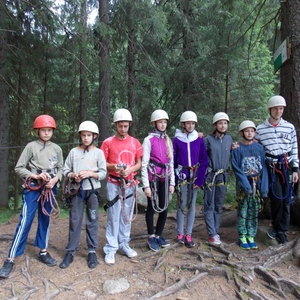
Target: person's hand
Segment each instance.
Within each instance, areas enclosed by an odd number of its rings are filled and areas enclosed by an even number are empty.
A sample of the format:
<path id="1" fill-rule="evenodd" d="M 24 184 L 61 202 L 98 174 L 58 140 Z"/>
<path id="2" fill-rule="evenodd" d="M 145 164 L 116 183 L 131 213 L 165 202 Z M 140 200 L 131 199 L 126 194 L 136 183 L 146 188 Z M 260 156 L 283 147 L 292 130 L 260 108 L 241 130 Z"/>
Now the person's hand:
<path id="1" fill-rule="evenodd" d="M 49 189 L 52 189 L 56 184 L 58 180 L 58 177 L 56 176 L 52 178 L 49 176 L 50 180 L 46 183 L 45 187 Z"/>
<path id="2" fill-rule="evenodd" d="M 120 173 L 121 176 L 125 177 L 129 176 L 132 172 L 132 167 L 127 167 L 126 169 L 122 169 L 122 171 Z"/>
<path id="3" fill-rule="evenodd" d="M 148 187 L 144 189 L 144 192 L 147 198 L 148 196 L 150 198 L 152 194 L 151 191 L 150 187 Z"/>
<path id="4" fill-rule="evenodd" d="M 51 177 L 48 173 L 44 172 L 40 173 L 42 174 L 37 174 L 34 176 L 30 176 L 33 178 L 38 180 L 42 180 L 46 183 L 50 181 Z"/>
<path id="5" fill-rule="evenodd" d="M 175 187 L 174 186 L 170 186 L 169 189 L 169 193 L 172 194 L 174 193 Z"/>
<path id="6" fill-rule="evenodd" d="M 239 148 L 239 146 L 238 142 L 233 142 L 231 147 L 231 151 L 232 150 Z"/>
<path id="7" fill-rule="evenodd" d="M 93 176 L 92 171 L 84 170 L 80 171 L 77 175 L 77 177 L 81 180 L 88 178 Z"/>
<path id="8" fill-rule="evenodd" d="M 203 132 L 198 132 L 198 136 L 201 138 L 204 138 L 205 137 Z"/>
<path id="9" fill-rule="evenodd" d="M 292 177 L 293 183 L 297 183 L 299 179 L 299 177 L 298 172 L 293 172 Z"/>

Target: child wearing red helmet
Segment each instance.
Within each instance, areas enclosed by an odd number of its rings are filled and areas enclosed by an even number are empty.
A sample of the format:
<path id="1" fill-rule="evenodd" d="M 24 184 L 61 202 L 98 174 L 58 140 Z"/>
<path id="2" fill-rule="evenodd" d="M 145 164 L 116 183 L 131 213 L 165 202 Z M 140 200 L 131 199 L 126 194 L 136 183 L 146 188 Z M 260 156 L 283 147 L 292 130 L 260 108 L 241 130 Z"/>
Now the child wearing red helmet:
<path id="1" fill-rule="evenodd" d="M 37 210 L 38 210 L 38 226 L 34 245 L 40 249 L 38 257 L 40 261 L 48 266 L 55 266 L 56 262 L 47 251 L 50 226 L 50 215 L 54 207 L 57 181 L 61 181 L 63 165 L 63 156 L 62 149 L 56 144 L 51 142 L 51 138 L 56 127 L 55 119 L 48 115 L 40 115 L 35 119 L 33 127 L 36 131 L 38 135 L 38 139 L 27 144 L 20 157 L 15 167 L 16 173 L 25 180 L 23 196 L 23 201 L 22 210 L 20 214 L 20 221 L 17 227 L 8 256 L 3 266 L 0 270 L 0 278 L 8 278 L 14 266 L 14 258 L 23 254 L 26 246 L 27 238 Z M 50 197 L 50 201 L 39 201 L 41 196 L 45 192 L 49 193 Z"/>

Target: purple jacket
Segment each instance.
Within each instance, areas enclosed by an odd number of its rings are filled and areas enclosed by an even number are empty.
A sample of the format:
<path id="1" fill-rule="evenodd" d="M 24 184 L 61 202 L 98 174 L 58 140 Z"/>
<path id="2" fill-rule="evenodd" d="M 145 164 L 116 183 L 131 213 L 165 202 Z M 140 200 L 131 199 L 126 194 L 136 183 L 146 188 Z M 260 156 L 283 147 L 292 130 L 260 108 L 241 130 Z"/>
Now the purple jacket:
<path id="1" fill-rule="evenodd" d="M 167 170 L 170 181 L 170 185 L 175 185 L 174 171 L 173 164 L 173 160 L 170 160 L 168 157 L 166 141 L 166 136 L 157 132 L 151 132 L 144 140 L 143 144 L 143 148 L 142 171 L 141 169 L 142 176 L 143 188 L 149 187 L 149 181 L 153 181 L 153 176 L 148 168 L 152 160 L 159 164 L 154 166 L 153 167 L 157 175 L 161 177 L 160 181 L 165 181 L 164 177 Z M 168 168 L 163 168 L 158 165 L 160 164 L 162 165 L 169 164 Z"/>
<path id="2" fill-rule="evenodd" d="M 200 187 L 203 185 L 208 164 L 208 159 L 205 144 L 203 139 L 199 137 L 197 131 L 194 130 L 193 132 L 187 135 L 187 134 L 176 128 L 175 137 L 173 141 L 174 155 L 174 167 L 176 176 L 176 184 L 178 181 L 178 177 L 176 171 L 179 165 L 187 167 L 191 167 L 199 163 L 199 166 L 195 175 L 196 179 L 194 183 Z M 181 172 L 185 174 L 185 179 L 190 181 L 190 173 L 188 169 L 182 168 Z"/>

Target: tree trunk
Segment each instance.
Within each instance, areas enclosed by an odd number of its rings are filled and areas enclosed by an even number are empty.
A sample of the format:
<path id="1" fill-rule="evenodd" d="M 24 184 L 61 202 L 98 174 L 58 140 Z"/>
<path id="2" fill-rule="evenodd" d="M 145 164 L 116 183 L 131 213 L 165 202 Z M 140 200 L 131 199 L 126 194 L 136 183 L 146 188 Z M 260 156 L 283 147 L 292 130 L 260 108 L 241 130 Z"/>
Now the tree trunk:
<path id="1" fill-rule="evenodd" d="M 127 81 L 128 89 L 128 106 L 129 110 L 132 114 L 133 120 L 129 133 L 134 136 L 136 131 L 135 127 L 136 121 L 136 115 L 135 111 L 136 107 L 136 69 L 136 34 L 134 20 L 134 1 L 128 3 L 128 49 L 127 54 L 128 76 L 128 83 Z"/>
<path id="2" fill-rule="evenodd" d="M 298 145 L 299 150 L 300 134 L 299 130 L 300 122 L 300 46 L 300 0 L 290 0 L 285 2 L 281 1 L 281 21 L 282 25 L 281 38 L 282 41 L 289 37 L 291 49 L 291 58 L 280 68 L 280 94 L 286 99 L 287 105 L 284 112 L 284 118 L 293 123 L 297 131 Z M 292 221 L 295 220 L 300 226 L 299 209 L 299 205 L 297 204 L 293 206 L 291 211 Z M 300 191 L 299 188 L 297 198 L 300 199 Z"/>
<path id="3" fill-rule="evenodd" d="M 182 50 L 182 54 L 184 58 L 184 61 L 188 62 L 192 60 L 193 59 L 193 55 L 192 50 L 193 43 L 190 32 L 189 31 L 189 26 L 188 26 L 184 24 L 185 22 L 189 23 L 190 22 L 191 14 L 191 5 L 190 0 L 187 0 L 182 2 L 182 11 L 184 18 L 182 26 L 182 33 L 183 39 Z M 189 76 L 185 76 L 183 79 L 183 89 L 184 105 L 183 110 L 187 110 L 190 105 L 190 97 L 193 92 L 192 91 L 193 85 Z"/>
<path id="4" fill-rule="evenodd" d="M 80 123 L 88 118 L 87 117 L 88 95 L 88 88 L 86 66 L 86 52 L 85 48 L 87 44 L 87 17 L 86 0 L 82 0 L 81 5 L 81 16 L 80 20 L 82 28 L 82 39 L 80 47 Z"/>
<path id="5" fill-rule="evenodd" d="M 9 99 L 8 94 L 8 87 L 6 79 L 6 61 L 8 40 L 7 39 L 7 32 L 5 31 L 6 25 L 6 17 L 5 10 L 6 4 L 5 0 L 0 0 L 0 26 L 1 30 L 0 47 L 0 93 L 1 97 L 0 106 L 0 167 L 0 207 L 5 207 L 8 203 L 8 186 L 9 176 L 8 172 L 9 168 L 8 164 L 9 150 L 9 108 L 8 103 Z"/>
<path id="6" fill-rule="evenodd" d="M 100 65 L 99 66 L 99 106 L 100 110 L 99 115 L 100 132 L 99 137 L 99 142 L 102 143 L 104 139 L 111 135 L 110 106 L 109 92 L 110 86 L 110 67 L 109 48 L 110 44 L 108 31 L 107 27 L 109 26 L 109 7 L 108 0 L 99 0 L 99 19 L 103 24 L 102 26 L 106 28 L 105 32 L 100 32 L 99 45 L 100 45 L 99 54 Z"/>

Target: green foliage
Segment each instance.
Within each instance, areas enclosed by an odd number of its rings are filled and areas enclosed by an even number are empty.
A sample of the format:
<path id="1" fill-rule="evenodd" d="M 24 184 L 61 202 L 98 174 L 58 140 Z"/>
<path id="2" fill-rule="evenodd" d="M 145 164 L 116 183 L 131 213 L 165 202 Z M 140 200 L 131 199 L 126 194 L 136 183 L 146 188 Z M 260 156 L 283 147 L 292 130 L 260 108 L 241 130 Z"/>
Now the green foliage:
<path id="1" fill-rule="evenodd" d="M 99 92 L 102 88 L 99 82 L 99 71 L 104 69 L 98 55 L 102 46 L 99 36 L 108 36 L 110 43 L 109 49 L 110 67 L 110 102 L 111 115 L 105 116 L 111 120 L 113 112 L 119 107 L 128 107 L 130 102 L 128 78 L 129 59 L 130 55 L 135 64 L 134 74 L 135 78 L 134 83 L 130 86 L 136 97 L 133 114 L 135 119 L 136 136 L 141 140 L 146 136 L 150 128 L 149 120 L 151 112 L 160 107 L 169 113 L 170 119 L 168 133 L 172 137 L 178 124 L 181 113 L 185 110 L 193 110 L 198 116 L 198 129 L 207 134 L 212 131 L 211 122 L 213 114 L 219 111 L 227 111 L 231 120 L 228 132 L 237 141 L 237 131 L 239 123 L 248 118 L 259 124 L 267 117 L 266 101 L 273 92 L 277 82 L 273 72 L 272 59 L 273 45 L 278 44 L 278 40 L 274 41 L 275 21 L 280 4 L 274 0 L 226 1 L 217 0 L 211 1 L 109 1 L 110 21 L 108 26 L 96 20 L 95 24 L 83 24 L 81 18 L 83 1 L 73 0 L 61 4 L 48 0 L 37 3 L 25 2 L 6 2 L 6 30 L 9 36 L 9 44 L 6 62 L 8 66 L 8 74 L 5 82 L 9 87 L 9 125 L 11 150 L 9 155 L 10 185 L 15 185 L 13 169 L 23 147 L 30 141 L 36 138 L 36 133 L 32 129 L 33 120 L 38 115 L 44 113 L 52 115 L 57 121 L 58 126 L 52 140 L 62 146 L 65 158 L 71 148 L 78 144 L 77 129 L 83 109 L 87 109 L 87 117 L 99 124 L 100 112 Z M 80 101 L 82 79 L 87 80 L 87 108 L 81 108 Z M 135 40 L 133 54 L 128 51 L 129 36 L 134 36 Z M 88 1 L 88 7 L 96 6 L 97 1 Z M 81 77 L 80 71 L 83 67 L 85 79 Z M 110 133 L 110 128 L 100 129 Z M 10 198 L 17 187 L 10 192 Z"/>
<path id="2" fill-rule="evenodd" d="M 7 209 L 0 209 L 0 224 L 6 223 L 7 222 L 13 218 L 18 215 L 18 212 L 13 211 L 15 210 Z"/>

